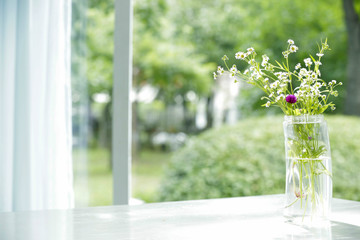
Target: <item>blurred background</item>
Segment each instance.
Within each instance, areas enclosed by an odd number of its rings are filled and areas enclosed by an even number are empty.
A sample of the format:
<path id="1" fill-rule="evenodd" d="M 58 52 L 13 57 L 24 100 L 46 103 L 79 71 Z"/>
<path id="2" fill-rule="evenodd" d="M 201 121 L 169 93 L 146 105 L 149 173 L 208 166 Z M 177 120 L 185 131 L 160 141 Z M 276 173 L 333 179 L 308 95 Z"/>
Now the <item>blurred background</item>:
<path id="1" fill-rule="evenodd" d="M 359 29 L 360 2 L 356 1 L 322 0 L 318 1 L 304 0 L 219 0 L 215 1 L 167 0 L 134 0 L 133 45 L 132 133 L 132 184 L 133 197 L 142 202 L 151 202 L 284 193 L 285 169 L 282 124 L 282 114 L 276 108 L 262 109 L 261 91 L 242 83 L 235 84 L 224 76 L 215 81 L 212 75 L 224 54 L 228 55 L 232 64 L 234 53 L 253 46 L 259 54 L 267 54 L 270 58 L 279 60 L 289 38 L 295 41 L 300 53 L 292 56 L 291 61 L 293 65 L 307 57 L 306 53 L 315 54 L 321 40 L 327 38 L 331 49 L 323 58 L 322 78 L 327 81 L 334 79 L 344 82 L 344 87 L 339 90 L 339 97 L 333 100 L 338 107 L 328 115 L 333 161 L 334 183 L 334 196 L 360 201 L 359 170 L 360 166 L 360 101 L 356 100 L 360 93 L 360 79 L 353 71 L 360 65 L 360 37 L 355 34 Z M 112 99 L 113 62 L 114 0 L 72 0 L 72 83 L 73 153 L 76 206 L 112 205 L 111 137 L 112 115 L 111 111 Z"/>

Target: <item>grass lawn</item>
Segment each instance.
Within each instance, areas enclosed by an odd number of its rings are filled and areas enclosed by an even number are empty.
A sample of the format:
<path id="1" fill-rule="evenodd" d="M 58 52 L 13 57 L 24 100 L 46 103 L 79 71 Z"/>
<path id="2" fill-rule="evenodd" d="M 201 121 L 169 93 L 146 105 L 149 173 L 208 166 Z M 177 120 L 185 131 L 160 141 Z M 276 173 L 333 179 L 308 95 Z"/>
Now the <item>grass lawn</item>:
<path id="1" fill-rule="evenodd" d="M 74 168 L 74 183 L 75 201 L 76 207 L 112 205 L 112 179 L 110 163 L 110 153 L 105 149 L 89 149 L 88 151 L 74 150 L 73 154 Z M 157 190 L 160 180 L 163 175 L 163 170 L 168 161 L 171 156 L 171 153 L 148 150 L 143 150 L 133 157 L 132 168 L 132 194 L 134 198 L 140 199 L 146 202 L 153 202 L 157 200 Z"/>
<path id="2" fill-rule="evenodd" d="M 133 197 L 143 200 L 146 202 L 154 202 L 158 200 L 157 192 L 160 182 L 160 181 L 163 176 L 164 168 L 169 161 L 172 153 L 166 152 L 146 150 L 139 152 L 138 156 L 133 158 L 132 173 L 132 185 Z"/>

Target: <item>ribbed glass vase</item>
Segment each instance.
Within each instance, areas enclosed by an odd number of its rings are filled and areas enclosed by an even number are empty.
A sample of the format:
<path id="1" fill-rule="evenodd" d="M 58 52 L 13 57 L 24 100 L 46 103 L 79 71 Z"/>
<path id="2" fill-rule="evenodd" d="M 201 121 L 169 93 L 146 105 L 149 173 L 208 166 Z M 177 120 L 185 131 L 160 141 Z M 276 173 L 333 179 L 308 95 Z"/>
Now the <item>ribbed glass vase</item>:
<path id="1" fill-rule="evenodd" d="M 302 115 L 298 116 L 285 116 L 283 125 L 285 138 L 286 166 L 286 183 L 285 206 L 284 215 L 294 221 L 304 221 L 327 220 L 331 210 L 332 188 L 331 153 L 327 125 L 323 115 Z"/>

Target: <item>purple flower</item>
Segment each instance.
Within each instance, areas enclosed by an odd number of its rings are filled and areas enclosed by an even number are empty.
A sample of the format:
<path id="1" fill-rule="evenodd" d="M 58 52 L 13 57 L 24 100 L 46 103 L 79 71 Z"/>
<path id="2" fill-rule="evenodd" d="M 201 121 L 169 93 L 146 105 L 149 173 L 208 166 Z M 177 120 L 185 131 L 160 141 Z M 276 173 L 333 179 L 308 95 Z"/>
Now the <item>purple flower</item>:
<path id="1" fill-rule="evenodd" d="M 292 104 L 297 102 L 297 99 L 295 95 L 288 95 L 286 98 L 286 102 L 291 103 Z"/>
<path id="2" fill-rule="evenodd" d="M 309 135 L 308 140 L 311 140 L 313 138 L 310 136 Z"/>

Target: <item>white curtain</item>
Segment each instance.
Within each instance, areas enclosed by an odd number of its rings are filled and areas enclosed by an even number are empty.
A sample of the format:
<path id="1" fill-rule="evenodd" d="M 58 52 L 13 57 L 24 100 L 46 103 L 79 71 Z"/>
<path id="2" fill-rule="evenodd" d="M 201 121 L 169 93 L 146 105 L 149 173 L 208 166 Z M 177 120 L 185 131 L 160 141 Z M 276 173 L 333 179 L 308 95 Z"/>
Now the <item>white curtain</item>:
<path id="1" fill-rule="evenodd" d="M 71 0 L 0 0 L 0 211 L 9 211 L 51 209 L 69 208 L 73 207 L 71 144 L 71 106 L 70 83 L 70 22 Z"/>

